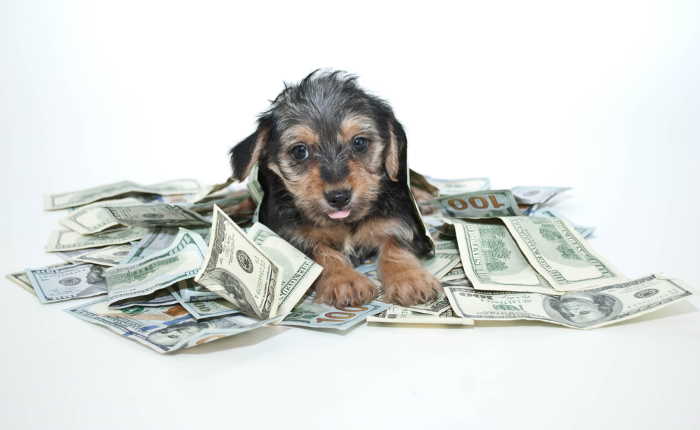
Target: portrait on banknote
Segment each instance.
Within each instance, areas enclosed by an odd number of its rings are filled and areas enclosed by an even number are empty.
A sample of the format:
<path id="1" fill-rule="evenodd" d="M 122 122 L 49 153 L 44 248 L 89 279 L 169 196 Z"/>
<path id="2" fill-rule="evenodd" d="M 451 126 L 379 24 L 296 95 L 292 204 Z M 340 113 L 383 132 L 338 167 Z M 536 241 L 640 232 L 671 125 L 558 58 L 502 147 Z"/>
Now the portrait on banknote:
<path id="1" fill-rule="evenodd" d="M 621 302 L 616 298 L 610 295 L 598 293 L 591 293 L 581 292 L 568 294 L 562 297 L 555 297 L 549 296 L 544 301 L 544 308 L 547 313 L 552 319 L 573 325 L 582 327 L 601 323 L 611 319 L 619 313 L 622 307 Z"/>

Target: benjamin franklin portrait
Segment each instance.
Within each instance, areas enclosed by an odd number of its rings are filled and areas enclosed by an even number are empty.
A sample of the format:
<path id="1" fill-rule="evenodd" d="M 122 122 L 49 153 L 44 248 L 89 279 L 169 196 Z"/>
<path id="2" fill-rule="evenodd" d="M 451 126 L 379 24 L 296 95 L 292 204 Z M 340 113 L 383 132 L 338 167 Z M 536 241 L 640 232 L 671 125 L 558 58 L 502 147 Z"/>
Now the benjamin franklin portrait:
<path id="1" fill-rule="evenodd" d="M 581 292 L 566 294 L 560 297 L 548 297 L 544 303 L 544 308 L 551 318 L 578 327 L 586 327 L 595 325 L 608 320 L 618 314 L 621 308 L 621 303 L 614 297 L 606 294 Z"/>

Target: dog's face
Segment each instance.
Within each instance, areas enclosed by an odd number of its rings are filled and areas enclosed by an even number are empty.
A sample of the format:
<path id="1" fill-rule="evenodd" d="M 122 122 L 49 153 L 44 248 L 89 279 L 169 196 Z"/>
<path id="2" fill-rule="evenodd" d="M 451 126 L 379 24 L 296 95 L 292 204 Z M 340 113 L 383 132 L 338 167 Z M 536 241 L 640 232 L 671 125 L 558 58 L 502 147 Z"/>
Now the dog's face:
<path id="1" fill-rule="evenodd" d="M 271 109 L 261 115 L 257 131 L 231 150 L 234 177 L 240 180 L 247 176 L 253 164 L 260 162 L 277 175 L 294 198 L 295 204 L 305 216 L 319 225 L 355 222 L 367 215 L 377 197 L 382 179 L 397 181 L 399 166 L 399 153 L 405 142 L 405 133 L 388 105 L 381 100 L 364 92 L 355 84 L 355 78 L 338 72 L 328 73 L 314 72 L 297 85 L 288 87 L 273 101 Z"/>

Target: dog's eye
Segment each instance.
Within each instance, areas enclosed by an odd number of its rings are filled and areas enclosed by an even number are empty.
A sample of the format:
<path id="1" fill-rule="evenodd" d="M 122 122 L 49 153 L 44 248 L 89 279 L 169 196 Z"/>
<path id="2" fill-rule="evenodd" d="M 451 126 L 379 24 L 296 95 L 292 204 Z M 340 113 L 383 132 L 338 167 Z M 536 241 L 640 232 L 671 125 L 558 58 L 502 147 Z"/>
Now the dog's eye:
<path id="1" fill-rule="evenodd" d="M 364 153 L 367 150 L 369 142 L 367 138 L 361 137 L 358 136 L 353 139 L 352 143 L 352 147 L 353 151 L 360 153 Z"/>
<path id="2" fill-rule="evenodd" d="M 307 159 L 309 155 L 308 149 L 306 145 L 304 144 L 299 144 L 294 146 L 290 149 L 290 153 L 293 158 L 300 161 Z"/>

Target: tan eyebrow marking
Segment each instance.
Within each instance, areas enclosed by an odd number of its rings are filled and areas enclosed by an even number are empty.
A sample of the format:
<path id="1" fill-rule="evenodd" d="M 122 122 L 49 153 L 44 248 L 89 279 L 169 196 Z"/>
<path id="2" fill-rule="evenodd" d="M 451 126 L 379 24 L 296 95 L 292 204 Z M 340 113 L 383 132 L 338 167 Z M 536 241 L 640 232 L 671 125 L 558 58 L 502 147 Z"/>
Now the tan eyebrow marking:
<path id="1" fill-rule="evenodd" d="M 295 125 L 283 131 L 281 138 L 282 142 L 289 145 L 299 142 L 303 142 L 307 144 L 313 145 L 319 143 L 319 138 L 317 133 L 310 127 L 306 125 Z"/>
<path id="2" fill-rule="evenodd" d="M 372 137 L 377 134 L 376 127 L 373 121 L 367 117 L 359 115 L 355 115 L 344 118 L 340 127 L 340 135 L 343 142 L 349 142 L 355 135 L 364 134 L 369 135 L 366 137 Z"/>

